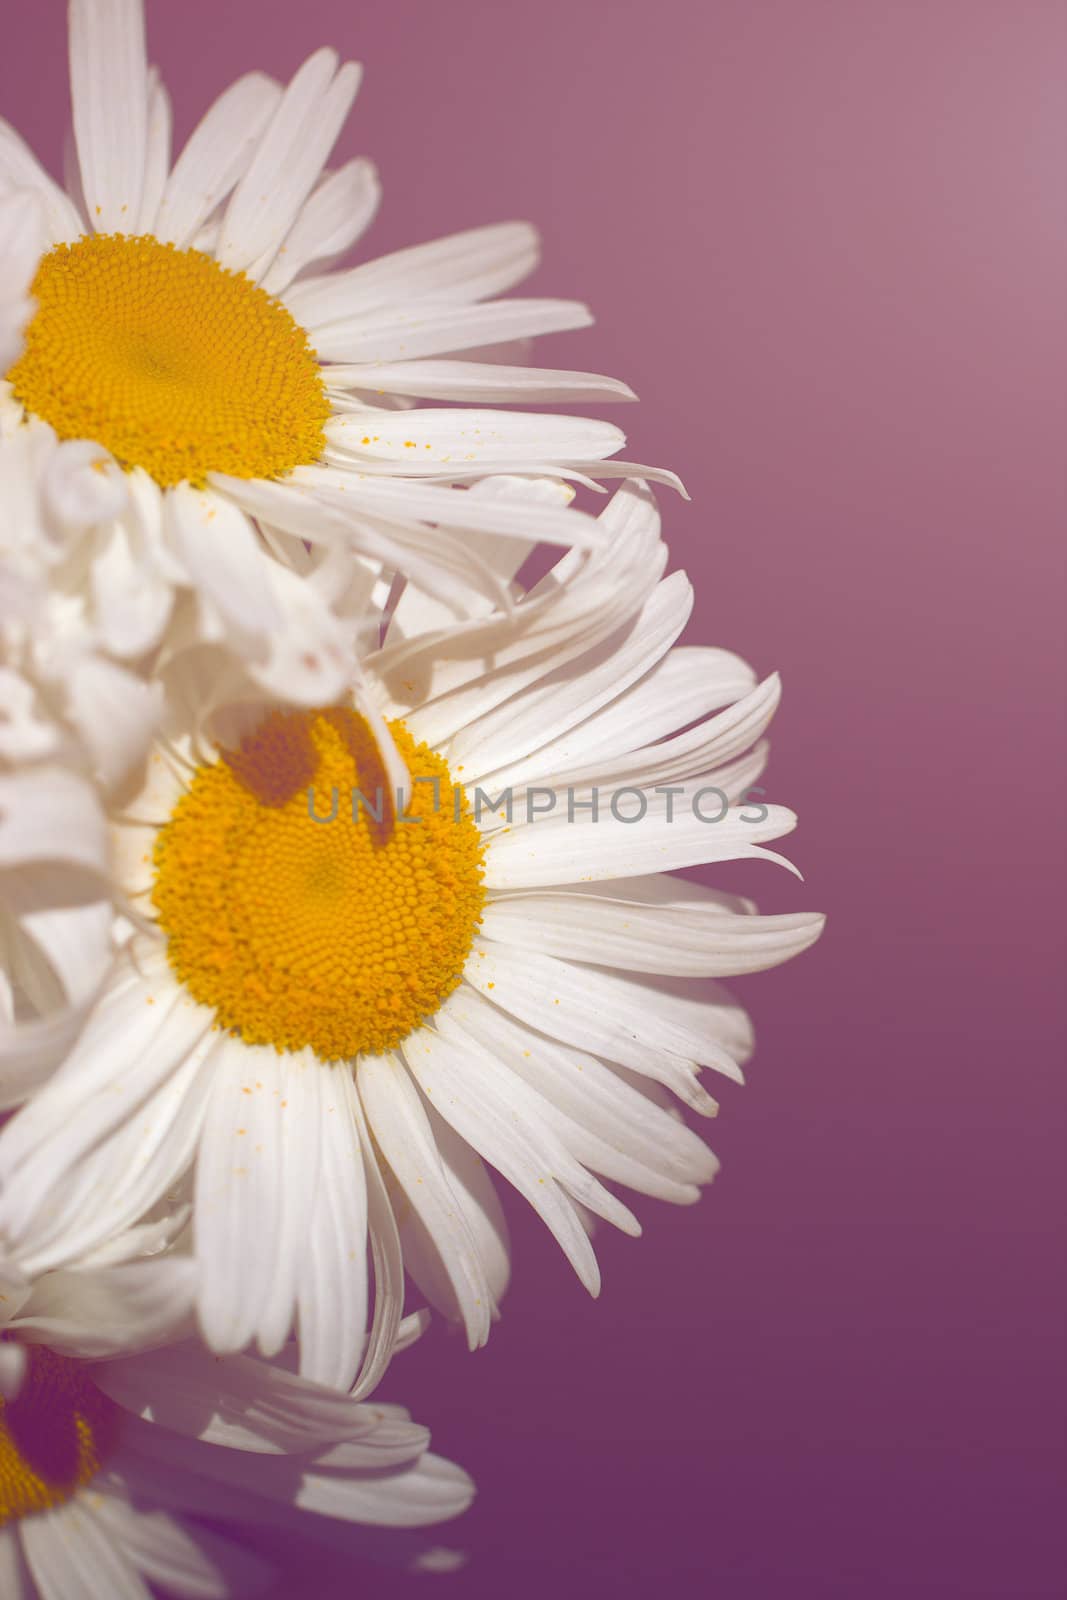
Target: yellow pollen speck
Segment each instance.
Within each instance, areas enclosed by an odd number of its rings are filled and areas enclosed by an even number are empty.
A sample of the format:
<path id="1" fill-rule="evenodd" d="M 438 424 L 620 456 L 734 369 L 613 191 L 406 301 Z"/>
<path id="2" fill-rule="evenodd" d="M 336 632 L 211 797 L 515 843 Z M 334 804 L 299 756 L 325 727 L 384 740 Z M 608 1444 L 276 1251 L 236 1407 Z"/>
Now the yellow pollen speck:
<path id="1" fill-rule="evenodd" d="M 26 1374 L 16 1399 L 0 1399 L 0 1525 L 62 1504 L 94 1477 L 114 1442 L 117 1430 L 117 1407 L 90 1381 L 86 1367 L 36 1344 L 26 1346 Z"/>
<path id="2" fill-rule="evenodd" d="M 381 1052 L 395 1046 L 435 1010 L 460 981 L 484 902 L 481 834 L 463 804 L 456 819 L 447 762 L 412 737 L 400 721 L 390 725 L 411 777 L 438 781 L 413 784 L 403 820 L 390 827 L 391 808 L 380 756 L 368 725 L 355 711 L 333 708 L 306 712 L 274 712 L 239 747 L 200 767 L 157 838 L 153 898 L 172 968 L 194 999 L 215 1009 L 218 1024 L 251 1043 L 290 1052 L 309 1046 L 325 1061 Z"/>
<path id="3" fill-rule="evenodd" d="M 31 290 L 38 308 L 26 332 L 25 350 L 8 374 L 15 397 L 65 439 L 90 438 L 105 446 L 125 468 L 142 467 L 163 487 L 187 481 L 200 485 L 211 470 L 243 478 L 276 476 L 320 458 L 330 407 L 307 336 L 283 305 L 241 273 L 231 272 L 200 251 L 178 249 L 148 236 L 94 235 L 54 247 L 41 261 Z"/>

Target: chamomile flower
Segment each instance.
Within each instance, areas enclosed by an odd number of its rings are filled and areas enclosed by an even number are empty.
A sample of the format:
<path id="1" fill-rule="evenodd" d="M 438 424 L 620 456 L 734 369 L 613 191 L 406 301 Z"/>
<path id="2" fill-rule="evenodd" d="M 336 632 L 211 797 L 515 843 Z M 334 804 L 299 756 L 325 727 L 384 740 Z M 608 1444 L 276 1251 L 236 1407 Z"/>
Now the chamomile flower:
<path id="1" fill-rule="evenodd" d="M 701 1080 L 702 1065 L 736 1081 L 752 1043 L 747 1017 L 716 980 L 774 965 L 812 944 L 822 925 L 818 915 L 755 916 L 751 906 L 672 876 L 677 870 L 732 859 L 759 860 L 796 819 L 781 807 L 745 803 L 761 771 L 778 688 L 728 651 L 676 644 L 693 602 L 685 574 L 668 575 L 656 508 L 644 486 L 625 486 L 602 513 L 605 555 L 568 555 L 528 593 L 513 582 L 511 608 L 489 612 L 476 594 L 465 617 L 410 587 L 388 620 L 383 647 L 363 664 L 369 703 L 280 710 L 213 672 L 171 687 L 173 714 L 142 795 L 113 820 L 121 893 L 138 927 L 65 1065 L 0 1134 L 0 1231 L 40 1272 L 122 1230 L 191 1174 L 200 1327 L 214 1350 L 278 1352 L 296 1326 L 303 1375 L 340 1386 L 376 1380 L 401 1323 L 404 1265 L 433 1304 L 463 1322 L 471 1345 L 484 1342 L 508 1275 L 507 1236 L 487 1168 L 493 1168 L 537 1209 L 592 1293 L 600 1277 L 584 1219 L 590 1211 L 634 1234 L 639 1223 L 608 1184 L 687 1204 L 715 1172 L 715 1157 L 671 1109 L 672 1099 L 705 1116 L 717 1109 Z M 401 757 L 406 787 L 394 797 L 379 723 Z M 375 1275 L 370 1341 L 363 1338 L 369 1308 L 368 1242 Z"/>
<path id="2" fill-rule="evenodd" d="M 37 219 L 27 211 L 10 287 L 9 331 L 26 324 L 20 353 L 0 359 L 0 425 L 35 418 L 126 474 L 136 531 L 109 540 L 106 560 L 84 562 L 86 581 L 114 587 L 113 612 L 130 600 L 132 542 L 141 545 L 135 617 L 159 630 L 176 595 L 193 594 L 197 637 L 225 639 L 259 670 L 264 688 L 307 703 L 336 694 L 343 647 L 322 628 L 315 645 L 296 578 L 312 592 L 370 590 L 383 570 L 421 577 L 442 592 L 471 580 L 499 598 L 493 574 L 469 542 L 471 531 L 583 546 L 597 536 L 594 520 L 569 506 L 517 499 L 492 519 L 465 486 L 502 471 L 604 478 L 638 470 L 612 457 L 624 441 L 618 429 L 595 420 L 484 409 L 502 402 L 628 398 L 625 385 L 589 374 L 545 372 L 468 358 L 478 351 L 589 323 L 584 305 L 544 299 L 497 298 L 531 272 L 539 254 L 536 233 L 522 221 L 475 229 L 338 272 L 329 264 L 358 241 L 378 206 L 378 185 L 372 163 L 358 158 L 329 173 L 324 167 L 358 90 L 361 68 L 325 48 L 314 52 L 285 87 L 259 72 L 240 78 L 212 106 L 175 162 L 170 155 L 171 113 L 167 90 L 147 61 L 141 0 L 71 0 L 70 63 L 77 172 L 67 193 L 48 176 L 13 129 L 0 123 L 0 196 L 34 197 Z M 33 316 L 26 319 L 26 254 L 38 220 L 45 237 L 32 277 Z M 412 407 L 416 399 L 465 401 L 466 408 Z"/>
<path id="3" fill-rule="evenodd" d="M 243 1357 L 220 1362 L 192 1340 L 134 1354 L 118 1353 L 138 1335 L 151 1344 L 187 1295 L 191 1262 L 167 1258 L 153 1262 L 47 1274 L 31 1287 L 10 1267 L 1 1269 L 4 1317 L 0 1334 L 0 1591 L 11 1600 L 145 1600 L 158 1589 L 188 1600 L 217 1600 L 266 1588 L 271 1568 L 254 1553 L 257 1523 L 299 1536 L 311 1513 L 341 1524 L 410 1529 L 456 1517 L 470 1503 L 473 1485 L 459 1467 L 427 1453 L 428 1435 L 397 1406 L 372 1405 L 317 1387 L 279 1367 Z"/>

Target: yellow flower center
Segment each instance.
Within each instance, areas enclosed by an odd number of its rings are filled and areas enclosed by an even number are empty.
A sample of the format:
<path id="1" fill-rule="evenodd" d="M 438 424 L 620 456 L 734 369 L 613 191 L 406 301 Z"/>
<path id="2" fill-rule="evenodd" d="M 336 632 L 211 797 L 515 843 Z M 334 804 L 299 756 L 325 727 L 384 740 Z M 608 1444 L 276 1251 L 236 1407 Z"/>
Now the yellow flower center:
<path id="1" fill-rule="evenodd" d="M 377 747 L 366 721 L 352 710 L 274 712 L 235 750 L 199 768 L 156 839 L 153 899 L 173 970 L 195 999 L 215 1010 L 218 1023 L 251 1044 L 294 1050 L 309 1046 L 325 1061 L 390 1049 L 430 1016 L 460 980 L 483 905 L 481 838 L 443 759 L 413 738 L 400 721 L 390 726 L 413 781 L 404 813 L 396 818 Z"/>
<path id="2" fill-rule="evenodd" d="M 227 270 L 201 251 L 176 249 L 153 238 L 116 235 L 89 236 L 53 248 L 41 261 L 31 290 L 38 308 L 27 330 L 24 352 L 8 374 L 15 397 L 65 439 L 88 438 L 103 444 L 125 468 L 142 467 L 163 487 L 187 480 L 200 485 L 211 470 L 239 477 L 273 477 L 320 457 L 329 407 L 314 354 L 304 332 L 283 305 L 242 274 Z"/>
<path id="3" fill-rule="evenodd" d="M 118 1412 L 113 1402 L 93 1385 L 83 1365 L 35 1344 L 26 1347 L 28 1365 L 22 1386 L 15 1400 L 0 1399 L 0 1524 L 60 1505 L 94 1477 L 109 1452 L 116 1435 Z"/>

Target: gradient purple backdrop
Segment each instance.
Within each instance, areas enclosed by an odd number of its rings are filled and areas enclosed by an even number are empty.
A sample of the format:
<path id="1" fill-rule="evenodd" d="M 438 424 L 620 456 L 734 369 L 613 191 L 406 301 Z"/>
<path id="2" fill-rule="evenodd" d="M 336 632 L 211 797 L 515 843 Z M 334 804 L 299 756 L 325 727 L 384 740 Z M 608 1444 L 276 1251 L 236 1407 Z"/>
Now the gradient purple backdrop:
<path id="1" fill-rule="evenodd" d="M 729 874 L 771 909 L 824 907 L 832 917 L 824 943 L 793 966 L 737 985 L 757 1021 L 759 1048 L 745 1090 L 726 1088 L 713 1139 L 725 1169 L 709 1196 L 688 1212 L 642 1202 L 643 1241 L 603 1235 L 604 1295 L 590 1304 L 544 1233 L 514 1208 L 517 1277 L 487 1351 L 471 1358 L 440 1329 L 394 1368 L 387 1385 L 481 1481 L 476 1509 L 443 1536 L 473 1552 L 464 1575 L 436 1579 L 301 1568 L 300 1593 L 485 1597 L 686 1594 L 733 1597 L 1052 1596 L 1065 1592 L 1056 1507 L 1061 1442 L 1063 1017 L 1053 993 L 1063 965 L 1062 901 L 1050 885 L 1063 840 L 1062 663 L 1064 138 L 1065 11 L 1038 0 L 610 0 L 529 3 L 157 0 L 149 5 L 150 45 L 174 92 L 179 139 L 230 78 L 254 65 L 284 77 L 324 41 L 366 62 L 367 79 L 340 153 L 376 156 L 387 195 L 368 247 L 376 252 L 484 221 L 527 216 L 543 226 L 546 250 L 534 291 L 588 298 L 599 316 L 594 331 L 543 342 L 542 359 L 625 376 L 644 404 L 611 412 L 630 431 L 629 455 L 679 469 L 694 501 L 663 500 L 668 538 L 699 586 L 689 638 L 729 645 L 785 679 L 769 788 L 802 817 L 790 847 L 806 886 L 767 865 Z M 7 15 L 0 108 L 57 168 L 67 107 L 62 5 L 51 0 Z"/>

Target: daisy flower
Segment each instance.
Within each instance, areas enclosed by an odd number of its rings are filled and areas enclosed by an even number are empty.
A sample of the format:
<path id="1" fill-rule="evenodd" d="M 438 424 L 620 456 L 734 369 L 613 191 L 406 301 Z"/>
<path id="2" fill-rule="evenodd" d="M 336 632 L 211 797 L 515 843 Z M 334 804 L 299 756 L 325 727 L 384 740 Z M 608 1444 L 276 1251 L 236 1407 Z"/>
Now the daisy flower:
<path id="1" fill-rule="evenodd" d="M 479 228 L 340 271 L 330 265 L 358 241 L 378 206 L 378 179 L 365 158 L 324 168 L 359 87 L 361 69 L 329 49 L 316 50 L 285 87 L 259 72 L 242 77 L 218 99 L 172 163 L 168 91 L 147 61 L 141 0 L 71 0 L 70 59 L 75 162 L 66 190 L 49 178 L 14 129 L 0 123 L 0 195 L 34 197 L 45 238 L 30 286 L 36 307 L 0 392 L 0 425 L 35 417 L 127 474 L 142 555 L 138 564 L 129 537 L 114 541 L 105 582 L 118 585 L 116 610 L 133 594 L 159 620 L 176 592 L 196 598 L 202 637 L 219 634 L 262 669 L 266 689 L 308 703 L 337 694 L 341 648 L 320 629 L 316 646 L 302 614 L 324 587 L 337 587 L 340 556 L 347 585 L 370 587 L 383 568 L 419 577 L 439 591 L 471 580 L 500 599 L 493 573 L 468 542 L 471 531 L 582 546 L 597 536 L 594 519 L 568 506 L 518 498 L 492 514 L 465 487 L 499 472 L 564 474 L 585 481 L 638 471 L 613 457 L 624 441 L 618 429 L 596 420 L 484 409 L 501 403 L 633 398 L 625 385 L 596 375 L 528 369 L 471 356 L 591 321 L 584 305 L 537 298 L 496 298 L 524 279 L 538 261 L 537 235 L 523 221 Z M 8 325 L 25 322 L 25 259 L 34 219 L 25 213 Z M 465 408 L 411 407 L 416 399 L 465 401 Z M 301 602 L 294 573 L 312 595 Z"/>
<path id="2" fill-rule="evenodd" d="M 30 1288 L 12 1269 L 0 1269 L 6 1323 L 0 1336 L 0 1591 L 9 1600 L 146 1600 L 158 1588 L 189 1600 L 216 1600 L 266 1588 L 271 1569 L 247 1547 L 256 1534 L 244 1526 L 238 1543 L 214 1530 L 220 1522 L 267 1526 L 293 1535 L 306 1530 L 308 1512 L 340 1524 L 409 1529 L 452 1518 L 468 1507 L 474 1488 L 461 1469 L 427 1452 L 428 1436 L 400 1406 L 368 1405 L 309 1383 L 282 1368 L 244 1357 L 219 1361 L 193 1341 L 116 1358 L 115 1330 L 151 1337 L 180 1299 L 193 1263 L 167 1258 L 154 1263 L 48 1274 Z"/>
<path id="3" fill-rule="evenodd" d="M 693 602 L 685 574 L 669 574 L 654 501 L 642 485 L 626 485 L 603 511 L 604 553 L 584 561 L 572 552 L 508 609 L 441 621 L 441 601 L 406 590 L 364 675 L 410 780 L 395 797 L 373 720 L 350 702 L 300 712 L 264 706 L 250 683 L 192 682 L 152 760 L 146 789 L 114 823 L 120 891 L 138 928 L 65 1064 L 0 1134 L 0 1234 L 41 1272 L 123 1230 L 192 1171 L 200 1328 L 214 1351 L 279 1351 L 296 1323 L 303 1375 L 341 1387 L 377 1381 L 401 1321 L 404 1265 L 431 1302 L 464 1324 L 471 1346 L 484 1342 L 508 1275 L 508 1244 L 488 1165 L 535 1206 L 592 1293 L 600 1280 L 585 1221 L 590 1212 L 636 1234 L 639 1224 L 608 1183 L 681 1204 L 693 1201 L 717 1162 L 671 1104 L 713 1115 L 701 1065 L 737 1081 L 752 1042 L 746 1015 L 715 980 L 773 965 L 811 945 L 822 927 L 818 915 L 756 916 L 751 906 L 672 876 L 676 870 L 732 859 L 777 858 L 765 846 L 795 825 L 786 809 L 747 802 L 766 756 L 762 737 L 780 692 L 729 651 L 676 644 Z M 366 1340 L 369 1242 L 375 1277 L 370 1339 Z"/>

